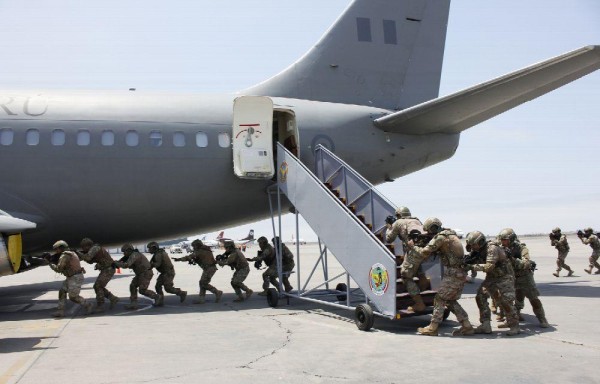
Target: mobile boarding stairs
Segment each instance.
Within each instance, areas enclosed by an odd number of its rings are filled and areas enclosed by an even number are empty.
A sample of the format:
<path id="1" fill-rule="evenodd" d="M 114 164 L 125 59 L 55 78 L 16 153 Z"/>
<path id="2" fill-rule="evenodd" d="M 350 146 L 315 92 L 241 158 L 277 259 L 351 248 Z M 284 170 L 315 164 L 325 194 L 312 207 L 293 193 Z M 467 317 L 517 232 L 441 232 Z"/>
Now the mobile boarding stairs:
<path id="1" fill-rule="evenodd" d="M 439 260 L 428 260 L 422 264 L 427 280 L 419 282 L 422 298 L 429 308 L 424 312 L 413 313 L 405 310 L 414 303 L 399 277 L 400 267 L 404 253 L 401 241 L 397 238 L 393 244 L 385 244 L 385 218 L 395 213 L 396 207 L 382 195 L 365 179 L 342 160 L 319 144 L 315 150 L 315 173 L 311 171 L 283 146 L 278 143 L 277 154 L 277 184 L 270 187 L 269 196 L 274 234 L 281 238 L 282 193 L 293 206 L 296 216 L 296 239 L 300 238 L 298 226 L 299 213 L 318 236 L 320 255 L 307 278 L 303 279 L 301 271 L 300 245 L 296 243 L 296 282 L 298 289 L 291 292 L 284 292 L 280 284 L 279 291 L 271 288 L 267 297 L 271 306 L 276 306 L 279 298 L 290 297 L 355 311 L 355 320 L 359 329 L 367 330 L 372 327 L 375 315 L 392 319 L 431 313 L 433 298 L 440 283 L 442 270 Z M 344 271 L 330 277 L 329 251 L 334 255 Z M 323 281 L 310 286 L 319 265 L 322 269 Z M 281 249 L 276 249 L 281 283 Z M 279 218 L 277 232 L 275 226 L 275 216 Z M 337 282 L 335 289 L 330 288 Z"/>

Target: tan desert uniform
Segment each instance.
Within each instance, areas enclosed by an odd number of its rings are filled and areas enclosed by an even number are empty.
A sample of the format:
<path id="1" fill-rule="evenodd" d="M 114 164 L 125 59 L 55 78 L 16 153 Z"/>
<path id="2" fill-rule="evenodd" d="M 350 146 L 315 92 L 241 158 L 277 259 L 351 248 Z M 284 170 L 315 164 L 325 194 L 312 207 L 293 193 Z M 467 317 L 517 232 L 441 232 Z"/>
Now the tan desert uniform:
<path id="1" fill-rule="evenodd" d="M 411 217 L 397 219 L 393 224 L 391 228 L 386 231 L 386 243 L 392 243 L 397 236 L 402 240 L 405 252 L 404 259 L 401 268 L 401 277 L 407 292 L 413 297 L 420 294 L 420 289 L 414 281 L 413 277 L 418 276 L 420 281 L 426 281 L 426 276 L 421 268 L 421 264 L 424 259 L 421 255 L 411 252 L 407 244 L 410 231 L 414 229 L 422 233 L 423 229 L 422 222 L 417 218 Z"/>
<path id="2" fill-rule="evenodd" d="M 97 307 L 102 307 L 104 304 L 105 298 L 108 297 L 112 304 L 119 299 L 109 291 L 106 287 L 109 282 L 115 274 L 115 269 L 112 265 L 114 261 L 107 251 L 99 245 L 95 245 L 86 253 L 78 253 L 80 259 L 90 264 L 95 264 L 95 269 L 100 271 L 100 272 L 95 282 L 93 287 L 96 294 Z"/>
<path id="3" fill-rule="evenodd" d="M 473 264 L 473 269 L 477 271 L 482 271 L 486 273 L 486 278 L 481 284 L 476 295 L 476 300 L 480 313 L 480 320 L 482 323 L 491 321 L 491 312 L 488 303 L 488 295 L 486 291 L 495 297 L 497 303 L 504 311 L 507 323 L 511 328 L 515 327 L 518 328 L 518 317 L 513 303 L 515 299 L 515 275 L 511 263 L 503 249 L 496 242 L 488 241 L 485 246 L 478 251 L 486 256 L 486 264 Z"/>
<path id="4" fill-rule="evenodd" d="M 167 252 L 162 247 L 154 253 L 150 262 L 151 266 L 159 272 L 155 287 L 158 295 L 163 296 L 163 285 L 166 292 L 182 297 L 184 295 L 181 289 L 174 287 L 174 282 L 175 272 L 173 264 Z"/>
<path id="5" fill-rule="evenodd" d="M 591 273 L 594 267 L 597 268 L 596 274 L 600 274 L 600 265 L 597 261 L 600 255 L 600 241 L 595 234 L 591 234 L 587 239 L 584 237 L 581 238 L 582 243 L 588 245 L 592 248 L 592 253 L 589 259 L 589 273 Z"/>
<path id="6" fill-rule="evenodd" d="M 564 262 L 570 250 L 570 248 L 567 240 L 566 235 L 562 234 L 561 235 L 559 240 L 552 240 L 551 244 L 556 248 L 558 252 L 557 265 L 557 269 L 556 274 L 558 274 L 563 268 L 567 270 L 572 274 L 572 269 Z"/>
<path id="7" fill-rule="evenodd" d="M 199 282 L 200 296 L 204 297 L 207 291 L 211 292 L 216 295 L 220 291 L 210 284 L 212 278 L 217 271 L 216 262 L 210 247 L 203 245 L 198 249 L 193 251 L 190 255 L 180 258 L 181 261 L 194 261 L 203 271 Z"/>
<path id="8" fill-rule="evenodd" d="M 227 259 L 218 264 L 222 266 L 227 265 L 233 266 L 235 270 L 231 281 L 231 285 L 234 289 L 239 298 L 243 300 L 242 292 L 240 291 L 245 291 L 248 297 L 253 291 L 246 286 L 243 282 L 247 277 L 250 271 L 249 264 L 244 255 L 239 249 L 233 249 L 228 255 Z"/>
<path id="9" fill-rule="evenodd" d="M 125 263 L 120 261 L 115 262 L 116 267 L 133 269 L 135 276 L 130 284 L 130 299 L 133 306 L 137 305 L 137 294 L 138 288 L 140 294 L 155 300 L 159 297 L 154 291 L 147 289 L 153 276 L 152 266 L 146 257 L 137 251 L 133 251 Z"/>
<path id="10" fill-rule="evenodd" d="M 521 243 L 518 240 L 513 242 L 509 248 L 507 248 L 507 253 L 511 259 L 515 275 L 515 308 L 519 317 L 520 312 L 524 307 L 524 300 L 527 296 L 532 306 L 533 312 L 541 323 L 547 323 L 543 306 L 539 297 L 539 293 L 534 278 L 534 274 L 531 268 L 529 251 L 525 244 Z"/>
<path id="11" fill-rule="evenodd" d="M 67 294 L 71 301 L 79 304 L 85 307 L 88 313 L 91 307 L 91 306 L 80 294 L 82 284 L 84 279 L 83 272 L 78 256 L 74 252 L 68 251 L 64 251 L 60 257 L 57 264 L 49 264 L 50 268 L 56 272 L 67 277 L 59 291 L 58 312 L 63 312 L 65 308 Z"/>
<path id="12" fill-rule="evenodd" d="M 462 294 L 467 275 L 463 267 L 464 250 L 460 240 L 454 231 L 446 229 L 437 234 L 425 247 L 414 247 L 413 249 L 425 259 L 435 252 L 439 255 L 444 269 L 442 280 L 434 299 L 434 307 L 431 322 L 439 325 L 443 320 L 444 310 L 446 306 L 456 317 L 460 323 L 468 322 L 468 316 L 466 312 L 458 302 Z"/>

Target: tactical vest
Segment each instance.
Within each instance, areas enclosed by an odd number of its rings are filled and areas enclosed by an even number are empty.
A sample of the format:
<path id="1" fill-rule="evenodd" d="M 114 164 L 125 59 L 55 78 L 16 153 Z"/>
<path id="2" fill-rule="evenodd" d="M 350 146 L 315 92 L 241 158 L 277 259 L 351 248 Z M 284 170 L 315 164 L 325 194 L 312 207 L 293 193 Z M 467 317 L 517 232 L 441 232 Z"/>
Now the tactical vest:
<path id="1" fill-rule="evenodd" d="M 69 258 L 67 261 L 64 271 L 64 274 L 68 277 L 70 277 L 80 273 L 82 273 L 82 268 L 78 256 L 74 253 L 70 251 L 66 251 L 62 254 Z"/>

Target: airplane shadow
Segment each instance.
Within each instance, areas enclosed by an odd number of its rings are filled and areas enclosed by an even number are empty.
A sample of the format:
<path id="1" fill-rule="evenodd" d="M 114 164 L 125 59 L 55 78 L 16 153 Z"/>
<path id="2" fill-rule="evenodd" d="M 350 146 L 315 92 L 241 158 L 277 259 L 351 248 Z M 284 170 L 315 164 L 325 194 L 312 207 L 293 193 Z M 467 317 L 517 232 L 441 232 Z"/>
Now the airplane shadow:
<path id="1" fill-rule="evenodd" d="M 55 347 L 36 347 L 45 339 L 53 339 L 56 337 L 27 337 L 23 338 L 8 338 L 0 339 L 0 354 L 7 353 L 19 352 L 41 350 L 51 349 L 55 349 Z"/>

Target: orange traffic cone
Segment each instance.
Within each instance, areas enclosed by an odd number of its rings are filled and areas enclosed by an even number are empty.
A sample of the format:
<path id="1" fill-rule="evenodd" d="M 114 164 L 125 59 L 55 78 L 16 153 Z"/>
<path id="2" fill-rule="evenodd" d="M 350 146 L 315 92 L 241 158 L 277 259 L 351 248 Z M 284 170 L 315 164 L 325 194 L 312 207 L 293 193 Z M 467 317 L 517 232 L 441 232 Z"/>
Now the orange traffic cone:
<path id="1" fill-rule="evenodd" d="M 121 268 L 117 268 L 116 272 L 117 274 L 121 274 Z"/>

